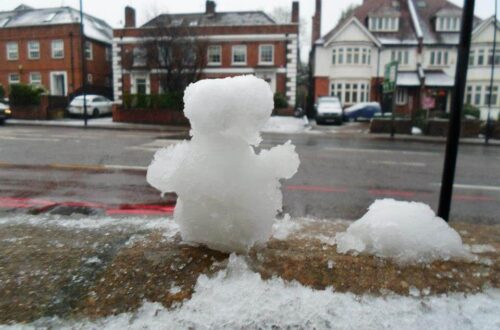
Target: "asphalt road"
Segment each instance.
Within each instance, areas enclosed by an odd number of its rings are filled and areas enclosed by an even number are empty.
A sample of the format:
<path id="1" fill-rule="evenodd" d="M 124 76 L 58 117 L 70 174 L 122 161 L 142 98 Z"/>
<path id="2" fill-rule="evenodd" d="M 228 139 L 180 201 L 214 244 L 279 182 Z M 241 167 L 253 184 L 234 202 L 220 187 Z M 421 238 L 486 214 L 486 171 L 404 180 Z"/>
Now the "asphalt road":
<path id="1" fill-rule="evenodd" d="M 25 207 L 35 199 L 35 204 L 43 200 L 60 201 L 75 203 L 98 203 L 107 205 L 140 204 L 163 204 L 173 197 L 161 198 L 156 190 L 148 186 L 145 177 L 145 168 L 149 164 L 156 149 L 174 143 L 180 136 L 175 133 L 50 127 L 4 126 L 0 128 L 0 208 L 11 210 Z M 290 180 L 283 182 L 284 211 L 296 217 L 305 216 L 318 218 L 355 220 L 360 217 L 375 199 L 385 197 L 426 202 L 436 211 L 444 153 L 444 145 L 440 143 L 405 141 L 374 137 L 359 132 L 359 127 L 355 125 L 342 128 L 321 127 L 310 132 L 299 134 L 265 134 L 262 149 L 291 140 L 296 145 L 301 161 L 299 172 Z M 500 146 L 460 145 L 459 155 L 451 217 L 453 221 L 481 223 L 500 223 Z"/>

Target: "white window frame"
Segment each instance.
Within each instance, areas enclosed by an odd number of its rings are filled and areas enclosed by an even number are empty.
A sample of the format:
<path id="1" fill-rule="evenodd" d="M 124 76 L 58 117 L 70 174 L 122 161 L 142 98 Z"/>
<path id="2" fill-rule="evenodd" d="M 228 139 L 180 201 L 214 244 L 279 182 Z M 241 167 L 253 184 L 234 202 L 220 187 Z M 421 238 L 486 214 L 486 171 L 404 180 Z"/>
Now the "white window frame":
<path id="1" fill-rule="evenodd" d="M 370 82 L 362 80 L 331 80 L 329 86 L 329 95 L 338 97 L 341 102 L 343 106 L 357 103 L 362 102 L 368 102 L 370 98 Z M 356 101 L 354 101 L 354 95 L 356 95 Z M 349 84 L 349 89 L 345 88 Z M 348 98 L 348 101 L 345 100 Z M 353 87 L 356 86 L 356 88 Z"/>
<path id="2" fill-rule="evenodd" d="M 259 45 L 259 64 L 264 65 L 270 65 L 274 64 L 274 59 L 275 55 L 274 46 L 273 44 L 263 44 Z M 269 61 L 263 61 L 262 58 L 262 51 L 263 47 L 271 47 L 271 60 Z"/>
<path id="3" fill-rule="evenodd" d="M 432 66 L 440 67 L 445 66 L 449 66 L 450 54 L 448 50 L 444 49 L 440 49 L 436 50 L 432 50 L 430 51 L 429 60 L 429 65 Z"/>
<path id="4" fill-rule="evenodd" d="M 394 49 L 396 50 L 391 50 L 391 61 L 398 61 L 400 66 L 406 66 L 410 65 L 410 53 L 408 49 Z"/>
<path id="5" fill-rule="evenodd" d="M 63 59 L 64 57 L 64 40 L 60 39 L 56 39 L 51 41 L 51 53 L 52 59 Z M 58 56 L 56 52 L 61 52 L 62 55 Z M 61 45 L 61 47 L 59 49 L 55 47 L 57 46 L 55 45 Z"/>
<path id="6" fill-rule="evenodd" d="M 461 27 L 461 18 L 457 16 L 441 16 L 436 19 L 436 23 L 435 28 L 437 32 L 459 32 Z"/>
<path id="7" fill-rule="evenodd" d="M 145 48 L 141 47 L 134 47 L 133 52 L 132 50 L 133 60 L 133 66 L 136 67 L 142 67 L 147 65 L 147 51 Z"/>
<path id="8" fill-rule="evenodd" d="M 38 86 L 42 86 L 42 76 L 40 72 L 30 72 L 29 74 L 30 84 L 33 85 Z M 35 75 L 39 75 L 40 80 L 36 79 L 38 80 L 33 79 L 34 74 Z"/>
<path id="9" fill-rule="evenodd" d="M 6 52 L 7 60 L 12 61 L 19 60 L 19 47 L 17 42 L 7 42 L 6 45 Z"/>
<path id="10" fill-rule="evenodd" d="M 21 77 L 19 73 L 10 73 L 8 76 L 8 81 L 9 85 L 13 84 L 17 84 L 21 83 Z M 13 76 L 17 76 L 18 78 L 17 80 L 13 80 L 12 78 Z"/>
<path id="11" fill-rule="evenodd" d="M 29 40 L 27 44 L 27 54 L 28 59 L 32 60 L 36 60 L 40 59 L 40 42 L 37 40 Z M 36 56 L 32 56 L 33 54 L 31 53 L 37 53 L 37 55 Z M 37 46 L 32 48 L 33 44 Z"/>
<path id="12" fill-rule="evenodd" d="M 91 42 L 87 40 L 85 42 L 85 59 L 88 60 L 93 60 L 93 47 L 92 42 Z"/>
<path id="13" fill-rule="evenodd" d="M 222 63 L 222 46 L 220 45 L 209 45 L 207 51 L 207 65 L 212 66 L 220 66 Z M 217 53 L 219 57 L 219 61 L 211 61 L 211 56 L 213 55 L 217 55 Z"/>
<path id="14" fill-rule="evenodd" d="M 232 54 L 231 59 L 232 65 L 246 65 L 247 63 L 247 46 L 245 45 L 233 45 L 232 48 Z M 235 62 L 235 51 L 239 50 L 244 49 L 244 61 L 239 62 Z"/>
<path id="15" fill-rule="evenodd" d="M 397 88 L 396 93 L 396 105 L 406 105 L 408 101 L 408 89 L 406 88 Z"/>
<path id="16" fill-rule="evenodd" d="M 368 27 L 370 31 L 379 32 L 395 32 L 399 31 L 399 23 L 400 17 L 387 16 L 385 17 L 369 17 L 369 20 Z"/>
<path id="17" fill-rule="evenodd" d="M 139 79 L 144 79 L 146 84 L 146 95 L 150 95 L 151 93 L 151 83 L 149 74 L 145 73 L 133 73 L 130 75 L 130 79 L 131 93 L 133 94 L 137 94 L 137 89 L 136 80 Z"/>
<path id="18" fill-rule="evenodd" d="M 87 83 L 92 84 L 93 84 L 93 75 L 90 73 L 88 73 L 87 76 Z"/>

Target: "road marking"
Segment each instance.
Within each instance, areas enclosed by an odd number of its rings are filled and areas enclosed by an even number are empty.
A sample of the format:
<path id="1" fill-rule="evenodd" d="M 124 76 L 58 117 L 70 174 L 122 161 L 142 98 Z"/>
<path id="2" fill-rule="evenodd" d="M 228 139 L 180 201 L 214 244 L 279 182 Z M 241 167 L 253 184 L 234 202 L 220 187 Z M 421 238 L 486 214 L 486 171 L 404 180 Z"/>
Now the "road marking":
<path id="1" fill-rule="evenodd" d="M 7 140 L 15 140 L 34 141 L 39 141 L 52 142 L 56 142 L 60 141 L 60 139 L 52 138 L 47 138 L 35 137 L 37 138 L 31 137 L 18 137 L 12 136 L 0 135 L 0 139 Z"/>
<path id="2" fill-rule="evenodd" d="M 296 185 L 290 185 L 285 187 L 287 190 L 296 191 L 306 191 L 325 192 L 347 192 L 347 189 L 345 188 L 330 187 L 320 186 L 297 185 Z"/>
<path id="3" fill-rule="evenodd" d="M 373 195 L 382 196 L 380 195 L 387 196 L 408 197 L 412 197 L 416 196 L 416 192 L 412 191 L 395 190 L 387 189 L 372 189 L 368 190 L 369 194 Z"/>
<path id="4" fill-rule="evenodd" d="M 387 161 L 371 161 L 371 163 L 375 164 L 388 165 L 401 166 L 420 167 L 425 167 L 426 165 L 426 163 L 418 162 L 405 162 Z"/>
<path id="5" fill-rule="evenodd" d="M 355 152 L 366 153 L 389 154 L 406 154 L 427 155 L 431 155 L 435 156 L 440 154 L 438 152 L 420 151 L 413 151 L 397 150 L 379 149 L 375 149 L 353 148 L 349 148 L 329 147 L 325 147 L 324 150 L 343 152 L 352 152 L 357 153 Z"/>
<path id="6" fill-rule="evenodd" d="M 496 191 L 500 191 L 500 186 L 495 186 L 479 185 L 459 184 L 453 184 L 454 188 L 462 189 L 477 190 Z M 431 185 L 436 186 L 441 186 L 441 184 L 439 183 L 431 183 Z"/>

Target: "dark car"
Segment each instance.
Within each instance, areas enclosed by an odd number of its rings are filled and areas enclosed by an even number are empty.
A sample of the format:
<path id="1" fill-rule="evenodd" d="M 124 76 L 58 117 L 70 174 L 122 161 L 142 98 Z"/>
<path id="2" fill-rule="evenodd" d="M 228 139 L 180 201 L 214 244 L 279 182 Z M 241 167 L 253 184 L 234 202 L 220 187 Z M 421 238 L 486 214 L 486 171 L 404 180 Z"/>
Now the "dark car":
<path id="1" fill-rule="evenodd" d="M 0 125 L 4 124 L 5 120 L 10 117 L 11 113 L 11 111 L 8 102 L 4 100 L 0 100 Z"/>
<path id="2" fill-rule="evenodd" d="M 357 121 L 363 119 L 368 120 L 381 113 L 381 108 L 379 103 L 375 102 L 368 102 L 366 103 L 359 103 L 352 106 L 344 110 L 344 116 L 346 121 Z"/>

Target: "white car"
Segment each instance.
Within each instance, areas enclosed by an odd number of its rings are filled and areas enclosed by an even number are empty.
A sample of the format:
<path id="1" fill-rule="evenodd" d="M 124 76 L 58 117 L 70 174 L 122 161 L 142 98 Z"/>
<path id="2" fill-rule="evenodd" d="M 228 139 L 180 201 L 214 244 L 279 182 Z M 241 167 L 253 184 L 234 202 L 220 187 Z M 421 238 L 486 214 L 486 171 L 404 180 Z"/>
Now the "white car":
<path id="1" fill-rule="evenodd" d="M 315 106 L 316 110 L 316 114 L 315 118 L 317 124 L 323 124 L 331 122 L 333 123 L 342 124 L 343 120 L 343 111 L 341 103 L 338 97 L 320 97 L 316 105 Z"/>
<path id="2" fill-rule="evenodd" d="M 101 115 L 111 113 L 112 107 L 113 102 L 105 97 L 98 95 L 86 95 L 86 102 L 87 116 L 98 117 Z M 70 103 L 68 110 L 69 114 L 80 115 L 84 115 L 84 99 L 82 95 L 74 98 Z"/>

